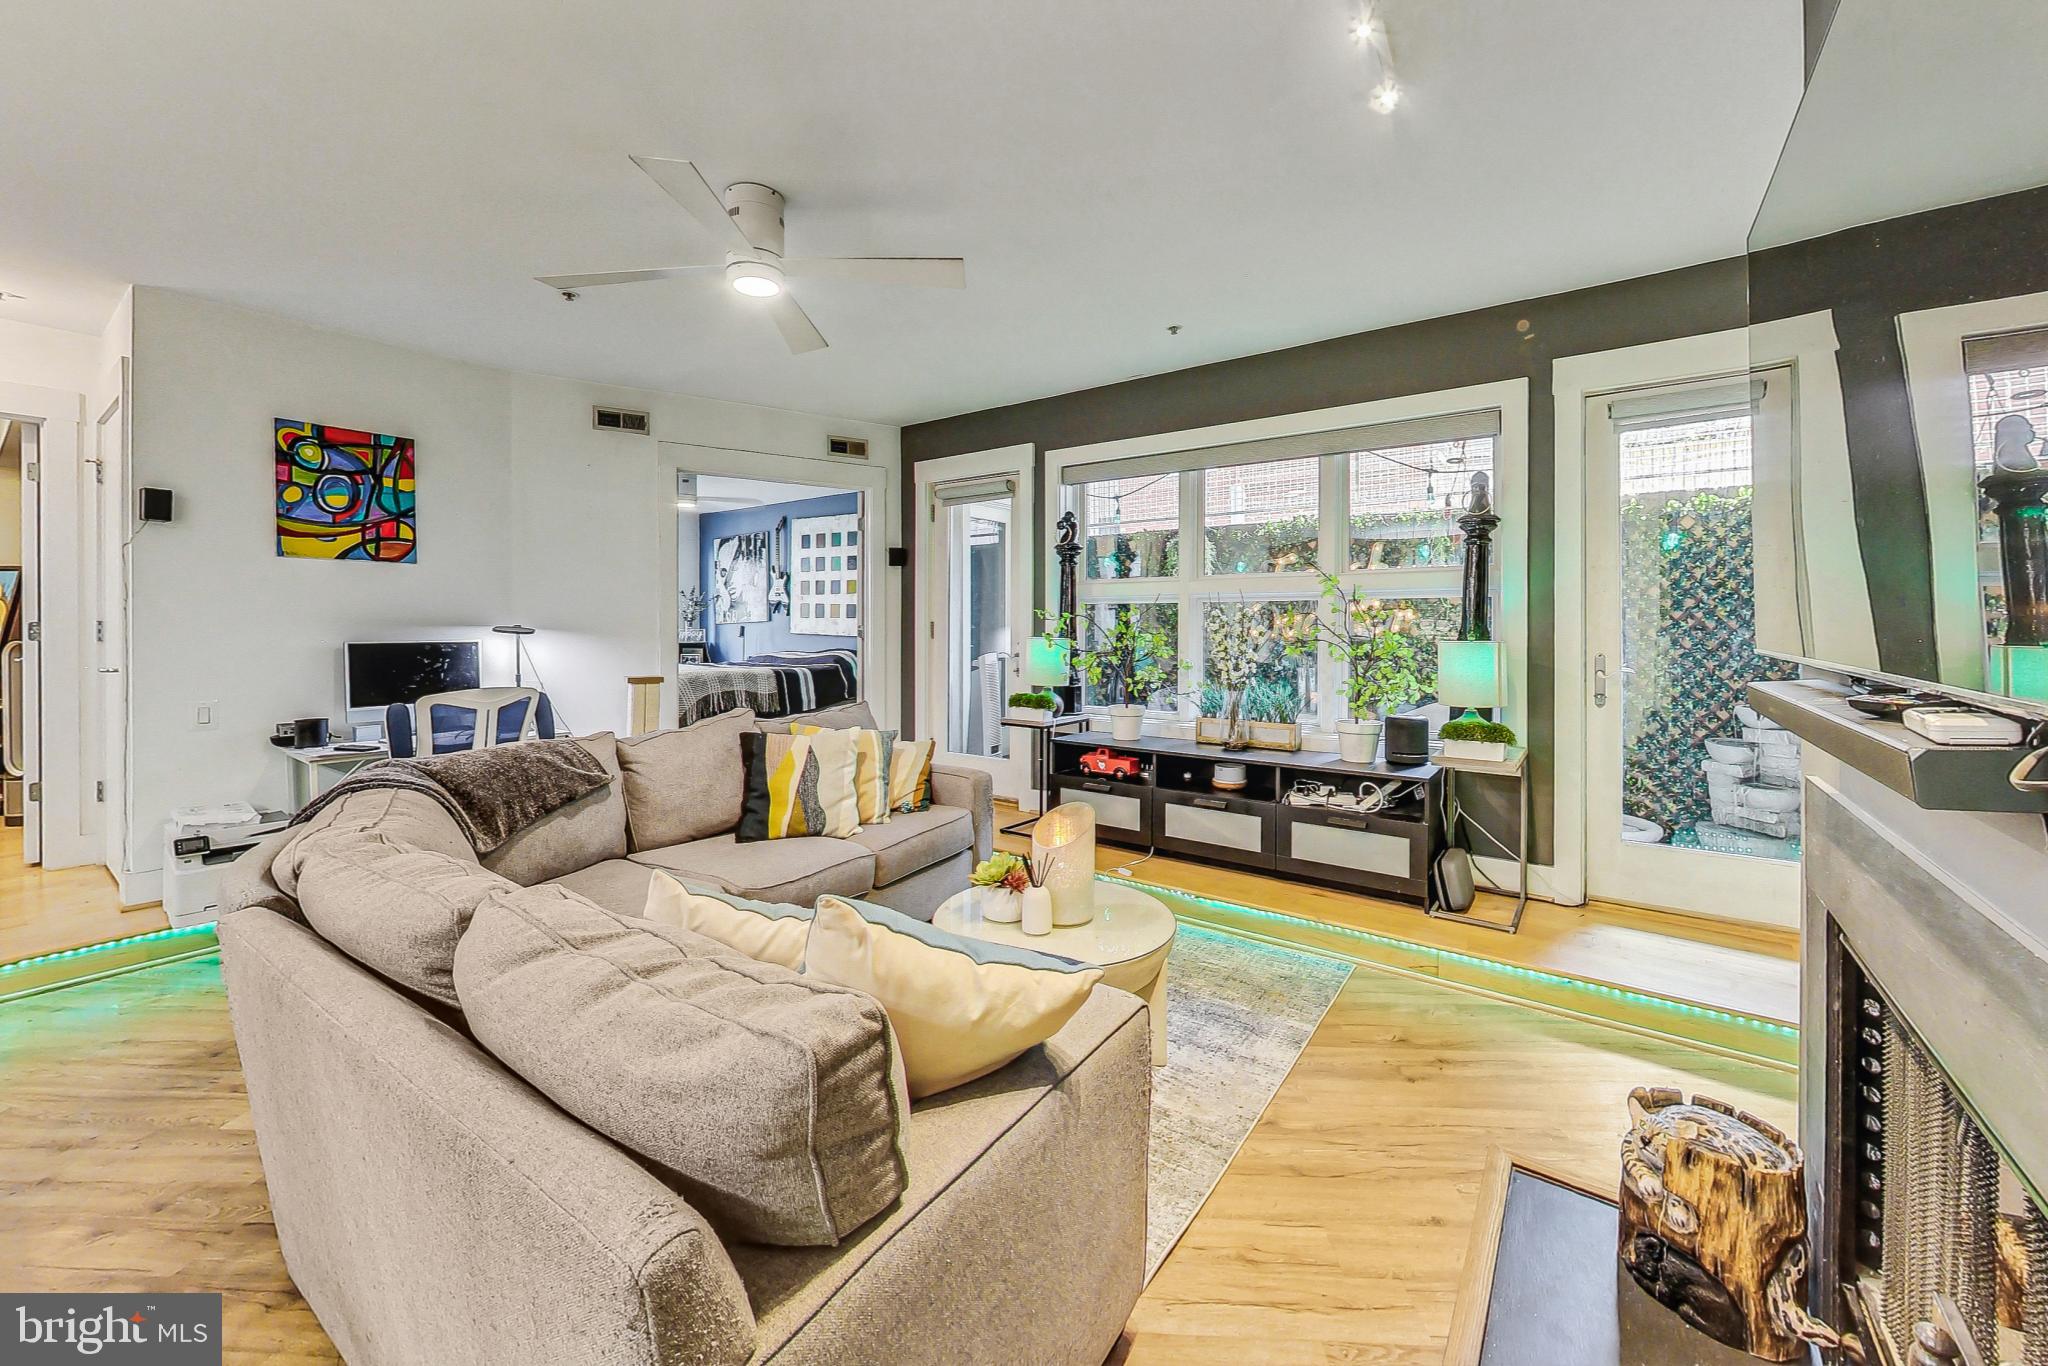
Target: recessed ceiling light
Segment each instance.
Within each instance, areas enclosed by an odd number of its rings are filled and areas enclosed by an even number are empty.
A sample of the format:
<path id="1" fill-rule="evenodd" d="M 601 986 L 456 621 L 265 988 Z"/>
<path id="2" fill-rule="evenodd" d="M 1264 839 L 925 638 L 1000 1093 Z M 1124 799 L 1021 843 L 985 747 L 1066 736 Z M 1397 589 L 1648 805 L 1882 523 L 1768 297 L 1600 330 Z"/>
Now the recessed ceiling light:
<path id="1" fill-rule="evenodd" d="M 1401 88 L 1389 77 L 1381 83 L 1372 93 L 1370 97 L 1371 106 L 1380 113 L 1391 114 L 1400 102 L 1402 95 Z"/>
<path id="2" fill-rule="evenodd" d="M 733 288 L 743 295 L 756 298 L 771 298 L 783 293 L 783 276 L 779 268 L 764 262 L 752 261 L 738 261 L 727 265 L 726 278 Z"/>
<path id="3" fill-rule="evenodd" d="M 0 290 L 0 303 L 26 301 L 26 296 L 12 291 Z"/>

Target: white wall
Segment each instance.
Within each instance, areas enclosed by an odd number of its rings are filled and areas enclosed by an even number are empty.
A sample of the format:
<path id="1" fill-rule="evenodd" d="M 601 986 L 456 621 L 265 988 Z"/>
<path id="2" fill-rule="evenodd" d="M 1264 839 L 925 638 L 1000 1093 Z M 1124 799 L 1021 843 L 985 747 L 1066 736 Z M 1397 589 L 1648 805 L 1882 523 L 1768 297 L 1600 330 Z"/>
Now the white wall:
<path id="1" fill-rule="evenodd" d="M 669 672 L 674 662 L 674 490 L 655 440 L 593 429 L 589 406 L 600 401 L 650 411 L 657 437 L 794 455 L 821 451 L 827 431 L 869 437 L 875 463 L 898 461 L 896 430 L 817 416 L 486 369 L 158 289 L 136 290 L 131 482 L 173 488 L 178 520 L 144 530 L 131 548 L 131 761 L 135 867 L 158 866 L 155 832 L 174 806 L 231 799 L 281 806 L 287 792 L 286 758 L 265 740 L 276 721 L 342 714 L 341 647 L 349 639 L 474 638 L 483 640 L 485 682 L 511 682 L 511 647 L 487 627 L 517 619 L 538 628 L 527 650 L 565 720 L 582 732 L 626 726 L 626 675 Z M 417 442 L 418 556 L 412 566 L 296 560 L 275 556 L 270 424 L 283 416 L 410 436 Z M 192 723 L 199 702 L 217 702 L 217 726 L 201 731 Z"/>
<path id="2" fill-rule="evenodd" d="M 102 337 L 0 319 L 0 383 L 20 384 L 80 393 L 86 392 L 99 372 Z"/>

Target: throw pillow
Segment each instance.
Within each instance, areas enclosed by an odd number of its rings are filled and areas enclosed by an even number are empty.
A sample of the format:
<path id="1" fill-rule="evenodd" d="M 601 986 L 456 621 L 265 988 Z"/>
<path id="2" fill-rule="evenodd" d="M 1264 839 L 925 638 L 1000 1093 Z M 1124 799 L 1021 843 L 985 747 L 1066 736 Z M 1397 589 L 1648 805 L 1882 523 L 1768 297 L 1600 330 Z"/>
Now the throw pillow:
<path id="1" fill-rule="evenodd" d="M 1101 969 L 1057 957 L 955 936 L 883 907 L 855 903 L 830 895 L 819 898 L 804 949 L 803 976 L 866 992 L 884 1005 L 901 1046 L 912 1098 L 921 1098 L 956 1087 L 996 1070 L 1059 1031 L 1078 1010 L 1102 976 Z"/>
<path id="2" fill-rule="evenodd" d="M 894 1038 L 882 1006 L 861 994 L 742 957 L 689 932 L 617 916 L 558 886 L 508 889 L 481 904 L 457 950 L 453 977 L 469 1027 L 482 1045 L 567 1112 L 672 1175 L 683 1195 L 730 1239 L 791 1246 L 831 1246 L 893 1203 L 906 1188 L 903 1134 L 908 1112 Z"/>
<path id="3" fill-rule="evenodd" d="M 852 736 L 856 753 L 855 782 L 860 824 L 864 826 L 888 822 L 890 813 L 888 782 L 891 771 L 891 757 L 898 732 L 859 728 L 846 728 L 843 733 Z M 790 729 L 791 734 L 816 735 L 831 728 L 792 722 Z"/>
<path id="4" fill-rule="evenodd" d="M 848 732 L 822 732 L 812 735 L 751 733 L 741 736 L 744 785 L 737 841 L 746 842 L 805 836 L 847 837 L 859 830 L 859 811 L 854 789 L 855 751 Z"/>
<path id="5" fill-rule="evenodd" d="M 628 832 L 633 852 L 695 841 L 733 830 L 739 822 L 744 783 L 740 747 L 742 736 L 755 733 L 755 713 L 741 710 L 710 717 L 691 726 L 617 741 L 617 758 L 622 769 Z"/>
<path id="6" fill-rule="evenodd" d="M 931 772 L 935 747 L 934 738 L 910 742 L 899 742 L 892 751 L 889 785 L 889 805 L 892 811 L 910 813 L 926 810 L 932 805 L 931 786 Z"/>
<path id="7" fill-rule="evenodd" d="M 800 969 L 813 912 L 806 907 L 753 900 L 728 893 L 690 887 L 665 871 L 657 870 L 650 881 L 641 916 L 649 921 L 702 935 L 759 961 L 794 969 Z"/>
<path id="8" fill-rule="evenodd" d="M 611 779 L 605 786 L 548 814 L 513 834 L 481 860 L 484 867 L 524 886 L 546 881 L 607 860 L 624 858 L 628 850 L 627 808 L 614 734 L 606 732 L 577 738 L 577 742 L 603 765 Z"/>

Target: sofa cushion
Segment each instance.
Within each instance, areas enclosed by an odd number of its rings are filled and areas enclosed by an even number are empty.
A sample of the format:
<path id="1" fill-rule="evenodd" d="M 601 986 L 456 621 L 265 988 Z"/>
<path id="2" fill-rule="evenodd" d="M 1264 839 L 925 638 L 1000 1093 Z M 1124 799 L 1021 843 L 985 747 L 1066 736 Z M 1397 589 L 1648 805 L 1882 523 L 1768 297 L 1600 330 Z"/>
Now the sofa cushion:
<path id="1" fill-rule="evenodd" d="M 627 859 L 613 859 L 551 879 L 547 885 L 561 886 L 617 914 L 633 917 L 645 917 L 650 896 L 651 884 L 662 875 L 653 867 Z"/>
<path id="2" fill-rule="evenodd" d="M 362 832 L 374 830 L 399 843 L 475 864 L 478 859 L 467 836 L 443 805 L 417 792 L 394 789 L 357 790 L 320 809 L 303 824 L 288 828 L 289 839 L 280 846 L 271 865 L 271 876 L 285 896 L 296 898 L 298 875 L 310 840 L 326 832 Z"/>
<path id="3" fill-rule="evenodd" d="M 531 885 L 607 859 L 623 857 L 627 851 L 626 801 L 616 741 L 610 731 L 576 739 L 578 743 L 604 766 L 611 782 L 522 828 L 482 859 L 483 866 L 520 885 Z"/>
<path id="4" fill-rule="evenodd" d="M 482 1044 L 569 1113 L 674 1174 L 685 1196 L 729 1238 L 787 1245 L 830 1245 L 892 1204 L 907 1182 L 900 1142 L 908 1111 L 888 1019 L 877 1002 L 720 949 L 697 935 L 611 914 L 558 885 L 503 891 L 480 906 L 456 954 L 455 982 L 469 1026 Z"/>
<path id="5" fill-rule="evenodd" d="M 794 723 L 800 722 L 814 726 L 832 729 L 863 728 L 876 729 L 874 715 L 865 701 L 854 701 L 782 718 L 764 718 L 758 721 L 758 729 L 764 732 L 788 732 Z"/>
<path id="6" fill-rule="evenodd" d="M 967 811 L 943 807 L 931 807 L 921 811 L 894 815 L 887 824 L 864 826 L 852 836 L 853 841 L 873 852 L 876 858 L 875 887 L 885 887 L 974 847 L 973 823 Z"/>
<path id="7" fill-rule="evenodd" d="M 817 903 L 804 949 L 803 975 L 862 991 L 883 1003 L 900 1042 L 912 1097 L 929 1096 L 988 1074 L 1060 1031 L 1102 978 L 1101 969 L 1066 959 L 954 935 L 883 907 L 826 896 Z"/>
<path id="8" fill-rule="evenodd" d="M 623 769 L 630 847 L 636 851 L 654 849 L 729 832 L 739 824 L 744 781 L 739 736 L 756 731 L 754 712 L 746 709 L 708 718 L 681 729 L 663 731 L 618 742 L 618 757 Z"/>
<path id="9" fill-rule="evenodd" d="M 740 844 L 731 833 L 683 844 L 633 853 L 632 860 L 670 871 L 685 881 L 715 886 L 744 897 L 809 906 L 826 893 L 858 897 L 873 889 L 876 862 L 873 853 L 852 841 L 808 837 Z"/>
<path id="10" fill-rule="evenodd" d="M 790 726 L 789 733 L 796 736 L 839 735 L 852 746 L 855 757 L 854 781 L 858 825 L 885 823 L 889 819 L 888 780 L 891 770 L 891 756 L 898 732 L 861 728 L 847 728 L 835 731 L 798 721 Z"/>
<path id="11" fill-rule="evenodd" d="M 458 1005 L 452 969 L 457 946 L 479 902 L 514 885 L 473 862 L 410 846 L 379 830 L 328 830 L 303 840 L 297 876 L 297 899 L 309 924 L 328 942 L 383 977 L 448 1005 Z"/>

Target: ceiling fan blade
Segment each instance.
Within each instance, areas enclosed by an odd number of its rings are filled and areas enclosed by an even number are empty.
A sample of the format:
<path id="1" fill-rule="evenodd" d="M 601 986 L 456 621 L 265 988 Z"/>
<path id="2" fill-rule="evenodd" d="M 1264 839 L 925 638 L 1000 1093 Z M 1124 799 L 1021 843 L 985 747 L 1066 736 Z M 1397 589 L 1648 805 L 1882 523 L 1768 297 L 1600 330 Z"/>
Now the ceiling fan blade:
<path id="1" fill-rule="evenodd" d="M 681 278 L 693 275 L 723 272 L 723 265 L 700 265 L 694 266 L 662 267 L 623 271 L 537 277 L 538 282 L 556 290 L 573 290 L 610 285 Z"/>
<path id="2" fill-rule="evenodd" d="M 856 281 L 866 283 L 964 289 L 966 281 L 965 263 L 963 258 L 833 258 L 790 258 L 781 262 L 785 274 L 793 278 Z"/>
<path id="3" fill-rule="evenodd" d="M 633 155 L 633 162 L 660 186 L 674 201 L 699 222 L 716 238 L 723 249 L 751 255 L 756 251 L 729 213 L 721 195 L 712 188 L 695 165 L 688 161 Z"/>
<path id="4" fill-rule="evenodd" d="M 787 291 L 763 301 L 770 316 L 792 353 L 798 354 L 826 348 L 828 344 L 808 316 Z"/>

